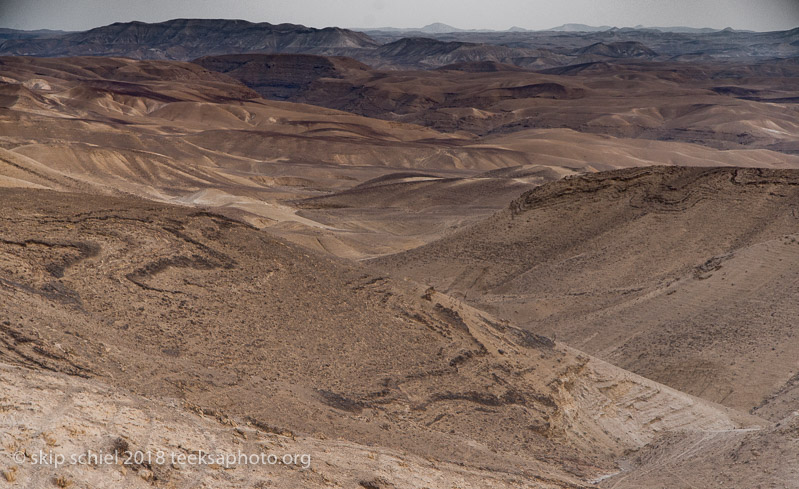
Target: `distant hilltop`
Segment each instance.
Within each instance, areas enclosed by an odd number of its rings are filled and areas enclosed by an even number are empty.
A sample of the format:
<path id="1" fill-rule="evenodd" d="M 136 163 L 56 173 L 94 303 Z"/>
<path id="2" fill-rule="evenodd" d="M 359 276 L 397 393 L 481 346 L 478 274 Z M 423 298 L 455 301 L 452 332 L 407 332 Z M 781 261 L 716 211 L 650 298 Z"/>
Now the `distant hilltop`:
<path id="1" fill-rule="evenodd" d="M 569 23 L 556 27 L 545 30 L 552 31 L 575 32 L 597 32 L 606 31 L 614 28 L 611 26 L 591 26 L 583 24 Z"/>
<path id="2" fill-rule="evenodd" d="M 219 19 L 175 19 L 158 23 L 133 22 L 117 23 L 80 32 L 42 37 L 9 39 L 0 44 L 0 52 L 9 55 L 52 56 L 121 56 L 139 59 L 191 59 L 206 55 L 248 52 L 302 52 L 318 54 L 329 54 L 330 50 L 375 48 L 379 45 L 365 34 L 335 27 L 319 29 L 293 24 L 254 23 L 243 20 Z"/>
<path id="3" fill-rule="evenodd" d="M 362 28 L 352 28 L 352 30 L 364 32 L 376 32 L 409 34 L 413 33 L 432 34 L 439 34 L 473 32 L 519 32 L 543 32 L 552 31 L 577 33 L 582 32 L 591 33 L 618 30 L 634 30 L 697 34 L 704 34 L 718 32 L 723 29 L 687 27 L 683 26 L 664 27 L 639 25 L 632 27 L 620 27 L 605 25 L 597 26 L 575 23 L 569 23 L 547 29 L 529 29 L 518 26 L 513 26 L 506 30 L 488 29 L 461 29 L 441 22 L 437 22 L 418 28 L 378 27 Z M 730 32 L 735 31 L 729 27 L 723 30 Z M 738 31 L 742 32 L 752 32 L 750 31 Z"/>

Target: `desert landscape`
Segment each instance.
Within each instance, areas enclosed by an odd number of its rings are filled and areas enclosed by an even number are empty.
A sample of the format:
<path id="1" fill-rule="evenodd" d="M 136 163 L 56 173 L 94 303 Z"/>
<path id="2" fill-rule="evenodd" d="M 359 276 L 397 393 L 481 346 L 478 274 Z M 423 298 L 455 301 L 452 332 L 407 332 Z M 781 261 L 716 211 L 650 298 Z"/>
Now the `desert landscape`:
<path id="1" fill-rule="evenodd" d="M 553 29 L 459 29 L 437 22 L 421 28 L 351 28 L 181 17 L 160 22 L 117 22 L 81 31 L 0 28 L 0 488 L 335 488 L 381 489 L 528 488 L 799 488 L 799 54 L 799 28 L 765 31 L 723 28 L 564 25 Z"/>

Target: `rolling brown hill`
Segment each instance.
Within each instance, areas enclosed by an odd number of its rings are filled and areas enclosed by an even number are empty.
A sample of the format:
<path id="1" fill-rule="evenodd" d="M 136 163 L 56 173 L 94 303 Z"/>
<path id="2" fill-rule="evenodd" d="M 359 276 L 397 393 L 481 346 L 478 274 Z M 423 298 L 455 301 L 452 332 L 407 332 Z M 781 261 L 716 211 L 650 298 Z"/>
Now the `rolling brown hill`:
<path id="1" fill-rule="evenodd" d="M 385 175 L 362 183 L 346 190 L 291 202 L 298 215 L 329 226 L 325 228 L 274 227 L 269 231 L 311 249 L 351 259 L 364 259 L 411 249 L 437 239 L 446 232 L 487 217 L 532 186 L 561 178 L 575 172 L 564 168 L 531 165 L 496 170 L 471 176 L 461 177 L 427 173 L 398 173 Z"/>
<path id="2" fill-rule="evenodd" d="M 528 333 L 443 295 L 399 283 L 350 263 L 330 259 L 275 239 L 246 224 L 202 211 L 128 198 L 115 198 L 24 189 L 2 190 L 0 274 L 0 358 L 3 363 L 68 374 L 113 387 L 111 395 L 132 395 L 178 401 L 171 411 L 193 407 L 234 424 L 248 422 L 263 431 L 335 439 L 425 458 L 434 465 L 462 464 L 475 470 L 489 470 L 508 487 L 518 478 L 533 487 L 579 487 L 615 469 L 615 457 L 658 439 L 662 434 L 766 426 L 762 419 L 741 415 L 623 371 L 540 336 Z M 164 484 L 176 477 L 169 465 L 149 467 Z M 36 442 L 15 428 L 17 451 Z M 94 426 L 92 434 L 110 440 L 123 434 Z M 53 376 L 42 379 L 47 384 L 76 384 Z M 22 382 L 14 371 L 5 370 L 13 386 Z M 403 485 L 401 473 L 385 484 Z M 146 443 L 135 430 L 127 438 Z"/>
<path id="3" fill-rule="evenodd" d="M 224 206 L 251 216 L 253 222 L 260 225 L 286 220 L 297 221 L 292 210 L 276 203 L 279 199 L 315 196 L 321 192 L 346 188 L 384 173 L 408 168 L 429 169 L 461 175 L 529 162 L 524 154 L 497 148 L 470 148 L 474 140 L 468 136 L 443 134 L 419 126 L 370 119 L 324 108 L 262 100 L 256 93 L 228 77 L 189 63 L 168 61 L 137 61 L 114 58 L 60 58 L 54 59 L 9 57 L 0 59 L 4 75 L 0 85 L 2 161 L 1 172 L 5 186 L 31 186 L 109 194 L 132 194 L 164 201 L 188 203 L 201 199 L 205 205 Z"/>
<path id="4" fill-rule="evenodd" d="M 303 104 L 267 101 L 228 76 L 188 63 L 169 61 L 136 61 L 113 58 L 0 58 L 3 69 L 0 102 L 5 108 L 0 123 L 2 186 L 27 186 L 115 195 L 135 195 L 166 202 L 209 207 L 240 217 L 257 226 L 273 226 L 280 235 L 314 249 L 356 259 L 401 251 L 435 240 L 449 230 L 489 215 L 530 187 L 564 175 L 646 165 L 799 167 L 798 157 L 759 148 L 721 151 L 696 144 L 590 135 L 567 129 L 530 129 L 480 138 L 464 132 L 442 133 L 422 126 L 381 120 Z M 585 104 L 593 89 L 569 77 L 512 72 L 467 73 L 458 71 L 422 72 L 419 78 L 375 74 L 352 60 L 302 56 L 247 56 L 206 58 L 207 62 L 242 63 L 235 73 L 267 72 L 267 90 L 273 90 L 299 70 L 298 86 L 311 80 L 309 87 L 349 86 L 351 76 L 361 77 L 372 102 L 360 108 L 379 115 L 411 105 L 403 90 L 424 85 L 424 76 L 439 77 L 435 90 L 459 93 L 452 103 L 470 108 L 443 108 L 437 99 L 419 99 L 419 112 L 399 117 L 412 119 L 431 111 L 474 122 L 475 132 L 495 119 L 496 113 L 471 106 L 534 103 L 541 118 L 548 103 L 553 115 L 571 102 L 596 115 L 606 109 Z M 437 177 L 427 182 L 402 182 L 369 190 L 355 187 L 375 178 L 411 170 Z M 750 118 L 760 105 L 784 112 L 787 108 L 714 93 L 715 103 L 751 104 L 740 116 Z M 543 178 L 483 172 L 516 167 L 537 170 Z M 292 203 L 309 198 L 319 198 L 313 205 Z M 707 135 L 717 142 L 726 136 L 709 131 Z M 487 194 L 487 199 L 473 199 L 475 191 Z M 630 127 L 641 127 L 640 114 Z M 353 190 L 340 198 L 331 194 Z M 712 112 L 716 105 L 698 111 Z"/>
<path id="5" fill-rule="evenodd" d="M 483 140 L 486 147 L 530 156 L 543 164 L 512 167 L 464 176 L 429 173 L 401 173 L 379 177 L 347 189 L 288 203 L 299 210 L 296 214 L 322 224 L 326 227 L 272 227 L 271 231 L 309 248 L 347 258 L 362 259 L 404 251 L 435 240 L 457 228 L 485 219 L 530 188 L 574 174 L 667 163 L 682 166 L 747 166 L 771 168 L 797 168 L 797 157 L 763 150 L 720 151 L 693 144 L 610 138 L 564 130 L 531 130 Z"/>
<path id="6" fill-rule="evenodd" d="M 135 195 L 159 201 L 212 208 L 273 231 L 292 241 L 342 257 L 363 258 L 402 251 L 433 241 L 452 229 L 489 215 L 532 186 L 573 173 L 655 164 L 799 167 L 798 157 L 765 150 L 720 151 L 694 144 L 586 135 L 567 129 L 528 130 L 480 139 L 469 133 L 442 133 L 422 126 L 364 117 L 310 105 L 265 100 L 232 78 L 190 63 L 170 61 L 138 61 L 113 58 L 6 58 L 0 58 L 3 68 L 0 101 L 4 108 L 0 122 L 0 186 L 33 187 L 111 195 Z M 271 63 L 284 75 L 305 68 L 312 79 L 317 61 L 335 73 L 375 75 L 355 62 L 325 58 L 280 56 L 239 57 L 214 59 L 246 61 L 259 69 Z M 427 182 L 397 181 L 390 185 L 354 188 L 373 179 L 410 171 L 435 176 Z M 448 71 L 452 83 L 480 85 L 478 74 Z M 530 92 L 552 86 L 548 75 L 526 89 Z M 499 99 L 515 88 L 488 90 Z M 487 73 L 500 78 L 520 73 Z M 337 81 L 323 76 L 312 83 Z M 484 113 L 476 109 L 463 109 L 477 116 Z M 390 105 L 391 98 L 380 94 L 379 99 Z M 476 191 L 487 195 L 482 199 L 473 199 Z M 295 204 L 311 197 L 319 200 Z"/>
<path id="7" fill-rule="evenodd" d="M 466 131 L 479 136 L 505 134 L 533 128 L 567 128 L 578 131 L 620 137 L 695 143 L 719 149 L 765 148 L 790 153 L 796 153 L 797 126 L 794 106 L 799 97 L 796 87 L 799 79 L 799 65 L 790 60 L 771 60 L 750 64 L 708 61 L 689 63 L 630 61 L 594 62 L 547 70 L 537 73 L 503 67 L 500 57 L 472 63 L 467 60 L 435 70 L 385 71 L 344 68 L 358 65 L 340 60 L 318 61 L 319 70 L 303 69 L 299 86 L 293 86 L 288 100 L 333 108 L 371 117 L 423 125 L 447 132 Z M 253 60 L 237 69 L 221 65 L 220 70 L 237 78 L 266 97 L 277 97 L 274 86 L 284 86 L 286 67 L 306 63 L 303 58 L 281 57 L 280 62 L 266 65 L 249 55 L 236 58 Z"/>
<path id="8" fill-rule="evenodd" d="M 797 395 L 795 354 L 798 339 L 794 333 L 797 242 L 796 227 L 799 198 L 799 175 L 791 170 L 654 167 L 591 174 L 547 184 L 524 194 L 502 212 L 417 249 L 375 260 L 376 265 L 464 299 L 477 307 L 519 324 L 530 331 L 549 335 L 613 363 L 691 394 L 778 420 L 790 414 Z"/>

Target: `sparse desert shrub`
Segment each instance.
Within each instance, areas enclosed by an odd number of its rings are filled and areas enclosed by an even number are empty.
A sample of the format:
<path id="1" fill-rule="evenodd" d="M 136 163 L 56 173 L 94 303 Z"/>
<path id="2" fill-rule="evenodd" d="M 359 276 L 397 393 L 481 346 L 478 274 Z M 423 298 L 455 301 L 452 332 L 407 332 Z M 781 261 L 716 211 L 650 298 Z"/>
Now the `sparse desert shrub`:
<path id="1" fill-rule="evenodd" d="M 2 474 L 6 481 L 10 483 L 12 483 L 16 481 L 17 475 L 17 467 L 12 467 L 8 469 L 3 471 Z"/>
<path id="2" fill-rule="evenodd" d="M 72 481 L 66 477 L 64 476 L 60 476 L 56 478 L 55 477 L 54 483 L 57 487 L 64 488 L 66 488 L 72 485 Z"/>
<path id="3" fill-rule="evenodd" d="M 130 449 L 128 441 L 123 438 L 119 437 L 112 442 L 112 450 L 119 456 L 125 455 Z"/>
<path id="4" fill-rule="evenodd" d="M 43 439 L 44 439 L 48 446 L 56 446 L 57 444 L 57 440 L 54 435 L 55 434 L 47 432 L 42 434 Z"/>

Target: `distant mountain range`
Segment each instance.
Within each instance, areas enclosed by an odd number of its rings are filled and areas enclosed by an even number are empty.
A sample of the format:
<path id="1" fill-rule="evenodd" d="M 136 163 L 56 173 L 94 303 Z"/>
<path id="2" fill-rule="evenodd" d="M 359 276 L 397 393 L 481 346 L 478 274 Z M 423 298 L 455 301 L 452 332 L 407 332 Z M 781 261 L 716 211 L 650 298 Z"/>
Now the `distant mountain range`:
<path id="1" fill-rule="evenodd" d="M 116 23 L 82 32 L 0 30 L 0 55 L 51 57 L 80 56 L 107 56 L 140 59 L 166 59 L 187 61 L 203 57 L 233 54 L 303 54 L 350 57 L 377 69 L 432 69 L 454 64 L 473 63 L 499 63 L 534 70 L 627 58 L 673 60 L 694 59 L 698 57 L 747 59 L 799 57 L 799 30 L 753 34 L 729 29 L 720 30 L 686 28 L 623 28 L 567 24 L 548 31 L 528 31 L 518 26 L 506 31 L 463 30 L 439 22 L 413 30 L 371 31 L 367 33 L 338 27 L 314 28 L 293 24 L 254 23 L 242 20 L 208 19 L 175 19 L 157 23 L 130 22 Z"/>
<path id="2" fill-rule="evenodd" d="M 470 30 L 457 28 L 440 22 L 435 22 L 422 27 L 416 28 L 377 27 L 375 28 L 353 28 L 353 30 L 364 32 L 410 33 L 433 34 L 441 34 L 457 32 L 494 32 L 493 30 L 487 29 L 478 29 Z"/>
<path id="3" fill-rule="evenodd" d="M 605 31 L 609 30 L 613 28 L 612 26 L 591 26 L 583 24 L 570 23 L 548 29 L 545 30 L 550 31 L 575 32 L 598 32 Z"/>
<path id="4" fill-rule="evenodd" d="M 116 23 L 82 32 L 72 33 L 56 36 L 10 39 L 0 43 L 0 52 L 11 55 L 62 56 L 94 55 L 99 56 L 121 56 L 139 59 L 191 59 L 206 55 L 251 52 L 311 52 L 327 55 L 330 50 L 376 48 L 379 44 L 363 33 L 332 27 L 320 29 L 291 24 L 252 23 L 243 20 L 187 19 L 177 19 L 153 24 L 139 22 Z"/>
<path id="5" fill-rule="evenodd" d="M 380 68 L 399 67 L 421 68 L 425 69 L 442 67 L 453 64 L 484 62 L 504 63 L 531 69 L 569 64 L 565 56 L 547 50 L 524 48 L 513 48 L 501 45 L 442 40 L 420 37 L 410 37 L 385 44 L 370 52 L 365 52 L 363 61 L 372 66 Z"/>
<path id="6" fill-rule="evenodd" d="M 572 32 L 600 32 L 612 30 L 647 30 L 663 32 L 684 33 L 711 33 L 720 31 L 722 29 L 704 28 L 695 28 L 682 26 L 666 27 L 650 27 L 639 25 L 632 27 L 617 27 L 605 25 L 599 26 L 594 26 L 583 24 L 573 23 L 569 23 L 548 29 L 541 30 L 529 29 L 517 26 L 514 26 L 506 30 L 486 29 L 461 29 L 447 24 L 436 22 L 420 28 L 400 28 L 390 27 L 368 28 L 358 28 L 353 30 L 364 32 L 383 32 L 406 33 L 441 34 L 461 32 L 536 32 L 549 31 Z"/>

